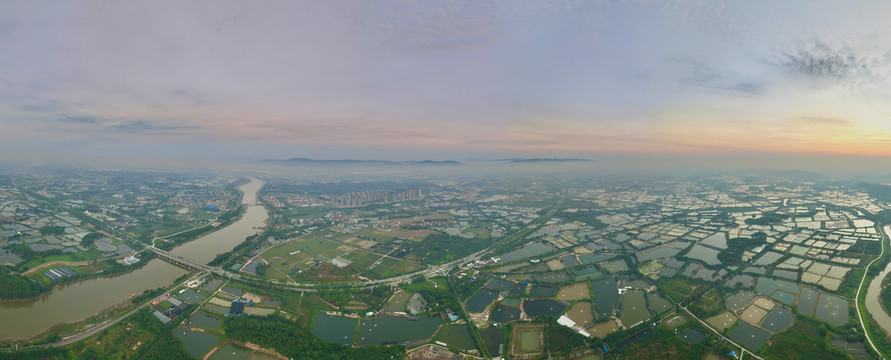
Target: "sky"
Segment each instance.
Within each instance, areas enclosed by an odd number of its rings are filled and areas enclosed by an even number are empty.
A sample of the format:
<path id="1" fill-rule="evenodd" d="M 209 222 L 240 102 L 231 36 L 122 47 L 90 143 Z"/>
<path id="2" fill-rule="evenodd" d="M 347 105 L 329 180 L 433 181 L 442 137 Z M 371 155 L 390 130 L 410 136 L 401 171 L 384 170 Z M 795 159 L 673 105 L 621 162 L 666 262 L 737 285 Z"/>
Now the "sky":
<path id="1" fill-rule="evenodd" d="M 703 156 L 891 156 L 891 21 L 891 2 L 877 1 L 337 1 L 73 1 L 54 3 L 2 0 L 0 9 L 0 156 L 8 158 L 31 154 L 135 157 L 381 159 L 463 159 L 512 157 Z"/>

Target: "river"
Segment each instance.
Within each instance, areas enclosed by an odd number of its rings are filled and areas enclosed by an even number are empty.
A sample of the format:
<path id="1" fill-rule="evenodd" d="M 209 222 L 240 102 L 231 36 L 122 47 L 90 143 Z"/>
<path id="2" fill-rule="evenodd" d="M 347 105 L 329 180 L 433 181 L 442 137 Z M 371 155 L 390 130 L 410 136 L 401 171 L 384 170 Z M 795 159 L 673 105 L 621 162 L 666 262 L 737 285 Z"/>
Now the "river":
<path id="1" fill-rule="evenodd" d="M 881 286 L 884 279 L 891 270 L 891 262 L 879 274 L 879 275 L 872 279 L 867 290 L 865 301 L 866 309 L 885 332 L 885 334 L 891 334 L 891 317 L 881 305 Z M 886 225 L 883 229 L 886 237 L 891 231 L 891 226 Z M 883 239 L 882 241 L 887 241 Z"/>
<path id="2" fill-rule="evenodd" d="M 0 302 L 0 339 L 17 338 L 29 338 L 56 324 L 81 320 L 123 301 L 130 295 L 141 293 L 145 290 L 169 285 L 177 278 L 185 274 L 186 270 L 158 259 L 153 259 L 143 267 L 134 271 L 116 276 L 85 280 L 58 287 L 48 295 L 32 301 L 12 302 Z M 268 217 L 267 209 L 257 203 L 257 193 L 264 183 L 257 179 L 252 178 L 250 182 L 239 187 L 244 194 L 242 204 L 248 206 L 244 216 L 233 224 L 175 248 L 172 252 L 194 261 L 206 263 L 212 260 L 217 254 L 228 251 L 241 242 L 247 237 L 258 232 L 265 224 Z"/>

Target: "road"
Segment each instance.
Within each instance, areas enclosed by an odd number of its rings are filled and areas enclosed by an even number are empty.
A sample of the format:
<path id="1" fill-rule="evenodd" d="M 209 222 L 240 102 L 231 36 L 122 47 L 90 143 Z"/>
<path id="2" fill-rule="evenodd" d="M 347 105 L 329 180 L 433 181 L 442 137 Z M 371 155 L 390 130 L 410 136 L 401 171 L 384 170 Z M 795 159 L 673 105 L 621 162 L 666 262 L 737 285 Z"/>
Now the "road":
<path id="1" fill-rule="evenodd" d="M 875 352 L 880 358 L 885 359 L 878 350 L 872 339 L 872 336 L 870 332 L 867 328 L 859 305 L 861 292 L 863 285 L 866 281 L 868 273 L 868 269 L 878 260 L 881 259 L 885 251 L 885 246 L 884 242 L 889 241 L 888 230 L 884 227 L 880 226 L 883 237 L 882 249 L 879 256 L 868 264 L 858 287 L 855 299 L 855 306 L 859 321 L 869 343 Z"/>

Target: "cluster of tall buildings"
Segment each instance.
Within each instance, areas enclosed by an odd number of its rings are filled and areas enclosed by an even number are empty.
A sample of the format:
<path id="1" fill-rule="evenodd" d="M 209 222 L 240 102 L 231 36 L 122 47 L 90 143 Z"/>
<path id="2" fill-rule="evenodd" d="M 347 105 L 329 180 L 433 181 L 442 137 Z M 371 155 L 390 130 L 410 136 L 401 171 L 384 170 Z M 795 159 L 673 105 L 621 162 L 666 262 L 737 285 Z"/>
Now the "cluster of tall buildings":
<path id="1" fill-rule="evenodd" d="M 332 197 L 330 201 L 331 206 L 339 208 L 359 207 L 374 203 L 385 203 L 402 201 L 407 200 L 418 200 L 422 198 L 422 193 L 421 188 L 404 188 L 400 190 L 374 190 L 350 193 Z"/>

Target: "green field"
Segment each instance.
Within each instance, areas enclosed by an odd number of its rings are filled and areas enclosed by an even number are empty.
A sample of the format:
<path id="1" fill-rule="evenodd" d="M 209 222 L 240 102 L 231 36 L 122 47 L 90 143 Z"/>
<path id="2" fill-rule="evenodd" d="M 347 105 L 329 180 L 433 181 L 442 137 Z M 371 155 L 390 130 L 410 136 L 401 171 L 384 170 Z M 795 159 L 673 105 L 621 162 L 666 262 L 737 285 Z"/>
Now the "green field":
<path id="1" fill-rule="evenodd" d="M 526 352 L 536 352 L 541 350 L 541 346 L 540 339 L 541 333 L 538 331 L 522 331 L 520 339 L 520 345 L 521 351 Z"/>
<path id="2" fill-rule="evenodd" d="M 472 235 L 477 238 L 483 239 L 487 239 L 491 238 L 491 234 L 489 230 L 484 228 L 469 227 L 461 230 L 459 234 Z"/>

